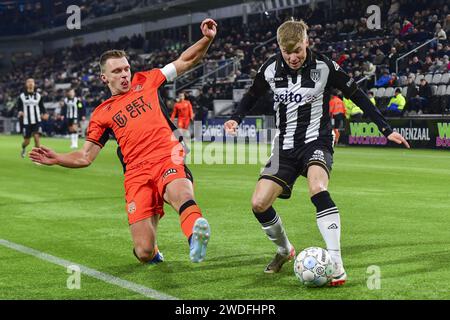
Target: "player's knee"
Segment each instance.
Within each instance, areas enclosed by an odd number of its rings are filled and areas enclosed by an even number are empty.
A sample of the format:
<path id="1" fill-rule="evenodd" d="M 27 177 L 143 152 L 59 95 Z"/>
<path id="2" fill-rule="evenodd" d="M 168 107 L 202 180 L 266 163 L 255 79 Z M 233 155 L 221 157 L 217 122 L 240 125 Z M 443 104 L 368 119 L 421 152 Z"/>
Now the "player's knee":
<path id="1" fill-rule="evenodd" d="M 155 252 L 155 247 L 153 246 L 141 246 L 139 245 L 135 247 L 134 252 L 137 258 L 142 262 L 147 262 L 154 258 Z"/>
<path id="2" fill-rule="evenodd" d="M 252 208 L 253 212 L 257 213 L 261 213 L 266 211 L 271 205 L 271 203 L 265 199 L 257 196 L 252 198 Z"/>
<path id="3" fill-rule="evenodd" d="M 321 192 L 326 191 L 327 191 L 327 189 L 326 185 L 319 183 L 312 185 L 309 186 L 310 196 L 313 196 Z"/>

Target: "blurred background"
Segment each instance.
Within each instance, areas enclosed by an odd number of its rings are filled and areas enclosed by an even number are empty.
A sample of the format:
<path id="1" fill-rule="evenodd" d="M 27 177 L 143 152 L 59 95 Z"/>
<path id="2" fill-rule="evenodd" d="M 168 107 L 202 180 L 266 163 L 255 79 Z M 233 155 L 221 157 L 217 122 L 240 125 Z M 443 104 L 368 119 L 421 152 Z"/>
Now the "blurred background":
<path id="1" fill-rule="evenodd" d="M 99 79 L 98 57 L 104 51 L 110 49 L 123 49 L 128 52 L 133 72 L 161 67 L 174 60 L 191 44 L 201 37 L 199 23 L 208 16 L 219 22 L 218 34 L 203 62 L 190 72 L 165 87 L 164 98 L 170 110 L 181 91 L 193 105 L 196 120 L 204 122 L 229 115 L 234 109 L 259 68 L 266 59 L 277 52 L 276 29 L 284 21 L 291 18 L 302 19 L 310 26 L 309 35 L 310 47 L 334 60 L 374 97 L 373 102 L 386 116 L 447 119 L 450 107 L 450 49 L 447 37 L 450 31 L 450 15 L 448 2 L 443 0 L 394 0 L 372 1 L 315 0 L 217 1 L 176 0 L 172 1 L 150 0 L 69 0 L 28 0 L 16 1 L 0 0 L 0 132 L 19 133 L 17 114 L 17 99 L 28 77 L 35 78 L 37 91 L 43 96 L 45 108 L 51 117 L 42 124 L 44 136 L 67 135 L 59 115 L 68 89 L 74 89 L 85 109 L 86 120 L 82 121 L 80 135 L 84 135 L 91 111 L 109 96 L 109 92 Z M 261 116 L 265 127 L 274 127 L 271 94 L 261 100 L 252 115 Z M 380 29 L 370 29 L 367 22 L 372 13 L 367 13 L 367 7 L 374 4 L 380 7 L 381 20 Z M 404 97 L 406 104 L 401 112 L 393 115 L 387 112 L 391 99 L 397 96 L 396 90 Z M 352 108 L 351 101 L 345 101 L 347 121 L 364 121 L 364 114 Z M 79 29 L 70 27 L 72 12 L 68 13 L 68 7 L 76 5 L 81 17 Z M 334 94 L 341 100 L 340 91 Z"/>

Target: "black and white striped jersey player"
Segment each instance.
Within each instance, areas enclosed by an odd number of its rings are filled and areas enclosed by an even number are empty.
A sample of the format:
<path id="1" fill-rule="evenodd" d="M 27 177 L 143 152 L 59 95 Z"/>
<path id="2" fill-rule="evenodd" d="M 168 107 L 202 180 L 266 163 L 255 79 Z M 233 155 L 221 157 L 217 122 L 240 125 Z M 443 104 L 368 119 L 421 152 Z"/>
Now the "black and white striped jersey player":
<path id="1" fill-rule="evenodd" d="M 327 190 L 330 173 L 333 161 L 333 143 L 332 128 L 329 113 L 329 103 L 331 88 L 336 88 L 358 105 L 377 125 L 379 129 L 388 139 L 409 147 L 405 139 L 399 134 L 393 131 L 382 115 L 373 105 L 367 96 L 337 64 L 324 56 L 309 50 L 306 32 L 308 26 L 302 21 L 287 21 L 278 28 L 277 37 L 280 52 L 267 60 L 258 71 L 252 85 L 242 99 L 236 111 L 225 124 L 226 131 L 231 134 L 235 134 L 238 125 L 255 104 L 257 100 L 270 90 L 273 92 L 274 108 L 276 115 L 277 133 L 273 142 L 272 155 L 261 174 L 252 198 L 252 210 L 267 235 L 278 247 L 274 258 L 265 269 L 265 273 L 274 273 L 279 271 L 284 263 L 295 257 L 295 249 L 286 236 L 281 220 L 272 205 L 277 197 L 286 199 L 290 197 L 296 179 L 301 175 L 307 178 L 311 200 L 317 209 L 317 223 L 334 264 L 334 272 L 330 285 L 336 286 L 344 284 L 347 278 L 340 253 L 340 218 L 338 209 Z"/>
<path id="2" fill-rule="evenodd" d="M 64 98 L 64 104 L 61 110 L 61 114 L 64 118 L 71 140 L 71 148 L 75 149 L 78 148 L 78 126 L 79 122 L 84 116 L 84 109 L 82 101 L 77 97 L 76 98 L 74 89 L 70 89 L 67 94 L 67 97 Z"/>
<path id="3" fill-rule="evenodd" d="M 31 136 L 33 136 L 36 148 L 40 146 L 40 134 L 42 133 L 41 122 L 46 116 L 46 112 L 41 94 L 36 92 L 34 79 L 30 78 L 26 80 L 25 87 L 25 91 L 20 94 L 17 103 L 18 115 L 24 140 L 22 144 L 22 148 L 21 155 L 23 159 L 25 157 L 26 147 L 29 145 Z"/>

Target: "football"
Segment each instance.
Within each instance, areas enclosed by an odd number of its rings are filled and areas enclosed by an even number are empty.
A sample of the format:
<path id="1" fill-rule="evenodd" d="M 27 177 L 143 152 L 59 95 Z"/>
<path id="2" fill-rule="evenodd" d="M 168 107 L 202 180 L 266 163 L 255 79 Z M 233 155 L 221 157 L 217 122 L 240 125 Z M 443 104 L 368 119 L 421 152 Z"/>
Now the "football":
<path id="1" fill-rule="evenodd" d="M 300 252 L 297 256 L 294 263 L 294 271 L 296 276 L 300 281 L 303 284 L 308 287 L 320 287 L 326 285 L 331 279 L 333 272 L 333 266 L 330 254 L 325 249 L 318 247 L 309 247 Z"/>

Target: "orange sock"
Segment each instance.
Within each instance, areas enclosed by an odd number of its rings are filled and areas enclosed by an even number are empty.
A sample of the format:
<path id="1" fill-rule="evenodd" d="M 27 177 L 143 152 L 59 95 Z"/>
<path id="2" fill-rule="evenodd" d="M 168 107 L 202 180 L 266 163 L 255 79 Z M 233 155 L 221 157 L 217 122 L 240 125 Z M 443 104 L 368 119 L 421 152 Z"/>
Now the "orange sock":
<path id="1" fill-rule="evenodd" d="M 201 211 L 199 207 L 195 204 L 193 204 L 183 210 L 182 211 L 180 215 L 180 222 L 182 230 L 186 237 L 189 239 L 192 234 L 193 225 L 198 218 L 202 217 Z"/>

